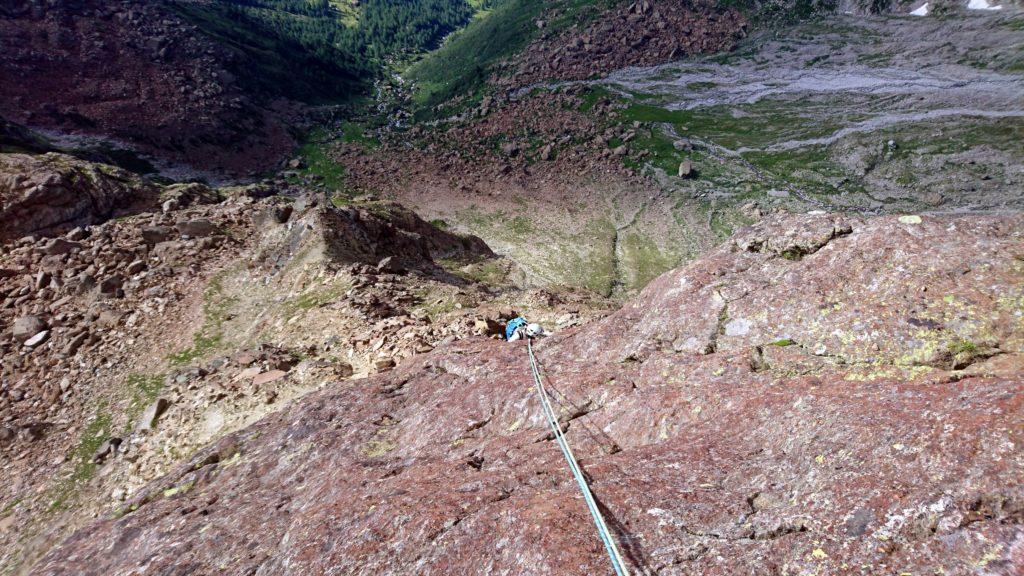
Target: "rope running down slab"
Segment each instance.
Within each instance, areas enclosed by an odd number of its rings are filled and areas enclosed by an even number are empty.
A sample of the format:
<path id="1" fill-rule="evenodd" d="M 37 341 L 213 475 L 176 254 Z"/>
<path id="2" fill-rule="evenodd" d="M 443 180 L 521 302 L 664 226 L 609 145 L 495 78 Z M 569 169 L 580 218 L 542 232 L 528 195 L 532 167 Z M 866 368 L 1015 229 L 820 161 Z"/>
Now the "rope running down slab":
<path id="1" fill-rule="evenodd" d="M 537 361 L 532 348 L 532 339 L 527 339 L 527 347 L 533 375 L 543 411 L 558 444 L 582 493 L 617 576 L 629 576 L 629 572 L 620 554 L 614 539 L 611 534 L 599 509 L 587 482 L 573 454 L 570 446 L 564 435 L 541 377 Z"/>

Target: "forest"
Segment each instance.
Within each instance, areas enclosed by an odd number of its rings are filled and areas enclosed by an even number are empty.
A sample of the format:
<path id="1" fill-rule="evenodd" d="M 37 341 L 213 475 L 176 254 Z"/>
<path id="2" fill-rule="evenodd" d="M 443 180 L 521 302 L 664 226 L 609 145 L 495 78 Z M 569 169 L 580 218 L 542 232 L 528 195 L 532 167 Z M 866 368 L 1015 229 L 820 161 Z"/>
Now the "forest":
<path id="1" fill-rule="evenodd" d="M 471 5 L 465 0 L 220 0 L 208 3 L 180 2 L 174 3 L 179 12 L 206 33 L 246 53 L 252 69 L 244 76 L 264 92 L 310 102 L 330 102 L 349 99 L 362 92 L 388 61 L 436 48 L 447 35 L 468 23 L 476 11 L 494 4 L 493 0 Z"/>

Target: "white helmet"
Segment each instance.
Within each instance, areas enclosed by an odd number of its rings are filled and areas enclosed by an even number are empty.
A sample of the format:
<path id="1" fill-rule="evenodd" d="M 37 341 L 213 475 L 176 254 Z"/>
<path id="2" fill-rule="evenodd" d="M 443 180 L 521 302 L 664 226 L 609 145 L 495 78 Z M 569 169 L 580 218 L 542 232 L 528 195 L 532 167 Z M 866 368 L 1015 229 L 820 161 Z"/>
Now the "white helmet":
<path id="1" fill-rule="evenodd" d="M 526 328 L 526 335 L 531 338 L 535 338 L 544 334 L 544 330 L 542 326 L 536 323 L 529 323 Z"/>

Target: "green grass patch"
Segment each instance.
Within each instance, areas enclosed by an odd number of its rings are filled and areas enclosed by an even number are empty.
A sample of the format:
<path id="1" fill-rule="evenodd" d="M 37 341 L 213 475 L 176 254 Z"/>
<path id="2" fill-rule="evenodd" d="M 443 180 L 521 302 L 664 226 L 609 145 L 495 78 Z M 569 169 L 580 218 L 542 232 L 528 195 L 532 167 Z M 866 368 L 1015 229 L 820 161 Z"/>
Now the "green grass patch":
<path id="1" fill-rule="evenodd" d="M 344 121 L 341 126 L 341 138 L 343 142 L 362 144 L 365 148 L 372 149 L 376 148 L 381 144 L 378 138 L 366 135 L 367 126 L 365 123 L 349 121 Z"/>
<path id="2" fill-rule="evenodd" d="M 622 251 L 621 264 L 629 278 L 623 285 L 630 290 L 642 288 L 655 278 L 678 264 L 679 259 L 668 253 L 664 252 L 647 235 L 631 232 L 620 239 L 620 247 Z"/>
<path id="3" fill-rule="evenodd" d="M 817 56 L 808 60 L 804 64 L 804 68 L 810 68 L 828 60 L 830 57 L 829 53 L 823 55 Z"/>
<path id="4" fill-rule="evenodd" d="M 526 236 L 533 233 L 535 230 L 531 219 L 524 216 L 515 216 L 508 224 L 507 229 L 513 234 L 517 236 Z"/>
<path id="5" fill-rule="evenodd" d="M 684 157 L 674 147 L 673 140 L 659 129 L 649 130 L 639 129 L 634 139 L 626 145 L 635 152 L 645 150 L 649 153 L 644 159 L 637 159 L 635 154 L 624 159 L 624 164 L 635 169 L 640 169 L 644 163 L 663 169 L 670 175 L 676 175 L 681 161 Z"/>
<path id="6" fill-rule="evenodd" d="M 21 498 L 14 498 L 8 503 L 4 505 L 2 509 L 0 509 L 0 519 L 7 516 L 24 500 Z"/>
<path id="7" fill-rule="evenodd" d="M 838 120 L 824 121 L 800 109 L 798 104 L 762 100 L 754 104 L 731 107 L 722 106 L 702 107 L 684 110 L 671 110 L 647 104 L 634 104 L 622 112 L 621 119 L 626 122 L 635 121 L 673 124 L 681 134 L 690 134 L 711 140 L 730 149 L 763 147 L 785 139 L 820 137 L 830 134 L 841 127 Z"/>
<path id="8" fill-rule="evenodd" d="M 581 96 L 581 103 L 578 110 L 585 113 L 591 111 L 598 102 L 602 100 L 607 100 L 613 98 L 613 94 L 606 88 L 602 86 L 589 86 Z"/>
<path id="9" fill-rule="evenodd" d="M 490 286 L 496 286 L 505 282 L 506 278 L 505 270 L 498 259 L 491 259 L 474 262 L 470 262 L 454 259 L 439 259 L 438 264 L 451 273 L 462 278 L 474 282 L 478 282 Z"/>
<path id="10" fill-rule="evenodd" d="M 840 192 L 857 193 L 863 192 L 863 187 L 859 180 L 850 178 L 846 170 L 831 158 L 827 148 L 823 146 L 815 146 L 800 149 L 778 152 L 749 152 L 744 154 L 744 158 L 762 170 L 778 186 L 794 185 L 808 193 L 823 195 L 832 195 Z M 841 183 L 840 188 L 836 187 L 835 183 Z"/>
<path id="11" fill-rule="evenodd" d="M 694 81 L 686 84 L 686 89 L 692 91 L 699 91 L 708 89 L 716 87 L 718 85 L 714 82 L 706 81 Z"/>
<path id="12" fill-rule="evenodd" d="M 78 445 L 72 452 L 71 458 L 75 465 L 71 479 L 76 482 L 91 479 L 98 466 L 92 462 L 92 457 L 103 443 L 109 438 L 112 431 L 112 416 L 106 410 L 105 403 L 97 411 L 96 415 L 84 428 Z"/>
<path id="13" fill-rule="evenodd" d="M 223 282 L 228 275 L 234 272 L 237 268 L 233 267 L 215 274 L 211 279 L 203 295 L 203 308 L 204 322 L 200 330 L 193 335 L 193 343 L 191 347 L 168 356 L 169 363 L 173 366 L 180 366 L 189 365 L 208 356 L 214 351 L 221 348 L 223 344 L 223 324 L 226 320 L 230 309 L 237 302 L 237 298 L 229 298 L 224 295 Z"/>
<path id="14" fill-rule="evenodd" d="M 320 181 L 330 190 L 336 193 L 344 193 L 351 196 L 346 185 L 345 171 L 343 166 L 332 159 L 330 153 L 333 141 L 329 137 L 327 131 L 322 129 L 317 129 L 308 134 L 304 142 L 297 151 L 298 155 L 305 161 L 305 167 L 297 171 L 302 175 L 316 175 L 320 177 Z M 352 128 L 354 135 L 356 129 Z"/>
<path id="15" fill-rule="evenodd" d="M 1024 31 L 1024 18 L 1020 18 L 1016 19 L 1008 20 L 1002 23 L 1005 27 L 1011 30 L 1020 31 Z"/>
<path id="16" fill-rule="evenodd" d="M 50 502 L 48 510 L 55 512 L 69 509 L 77 496 L 80 486 L 93 478 L 98 468 L 97 464 L 93 463 L 92 458 L 101 445 L 110 438 L 113 428 L 112 416 L 108 410 L 108 403 L 100 402 L 97 406 L 94 417 L 86 424 L 80 435 L 78 443 L 72 450 L 69 456 L 73 469 L 69 477 L 63 479 L 47 492 L 47 498 Z"/>
<path id="17" fill-rule="evenodd" d="M 888 65 L 892 62 L 894 55 L 887 53 L 872 53 L 868 54 L 861 54 L 857 56 L 857 63 L 873 67 L 883 67 Z"/>
<path id="18" fill-rule="evenodd" d="M 178 353 L 172 354 L 167 358 L 172 366 L 180 366 L 189 365 L 206 356 L 211 352 L 219 348 L 222 343 L 222 336 L 218 334 L 211 336 L 207 336 L 201 333 L 196 333 L 193 337 L 193 345 L 190 347 Z"/>
<path id="19" fill-rule="evenodd" d="M 614 223 L 606 218 L 598 218 L 588 222 L 583 233 L 575 238 L 575 244 L 583 246 L 594 246 L 589 254 L 580 254 L 578 258 L 569 260 L 571 269 L 575 274 L 578 284 L 596 293 L 606 296 L 611 295 L 617 280 L 617 273 L 613 242 L 616 232 Z"/>
<path id="20" fill-rule="evenodd" d="M 951 354 L 955 356 L 963 355 L 974 356 L 980 353 L 981 349 L 976 343 L 963 339 L 957 339 L 949 344 L 948 349 Z"/>
<path id="21" fill-rule="evenodd" d="M 285 303 L 286 310 L 289 314 L 298 311 L 307 311 L 324 306 L 341 298 L 348 290 L 351 286 L 346 284 L 341 286 L 328 286 L 306 292 L 294 299 Z"/>

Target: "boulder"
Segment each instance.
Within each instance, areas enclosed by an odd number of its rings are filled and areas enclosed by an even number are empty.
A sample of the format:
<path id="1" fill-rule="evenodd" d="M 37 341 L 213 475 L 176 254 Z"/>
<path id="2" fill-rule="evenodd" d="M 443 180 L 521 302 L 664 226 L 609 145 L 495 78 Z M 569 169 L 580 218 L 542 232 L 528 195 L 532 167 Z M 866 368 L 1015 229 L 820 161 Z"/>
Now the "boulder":
<path id="1" fill-rule="evenodd" d="M 404 272 L 404 269 L 393 256 L 389 256 L 384 258 L 378 262 L 375 268 L 378 273 L 391 273 L 398 274 Z"/>
<path id="2" fill-rule="evenodd" d="M 209 220 L 205 219 L 197 219 L 193 220 L 185 221 L 176 224 L 176 228 L 181 235 L 193 238 L 200 238 L 214 235 L 220 233 L 219 228 Z"/>
<path id="3" fill-rule="evenodd" d="M 680 163 L 677 174 L 681 178 L 687 178 L 691 177 L 694 173 L 691 160 L 689 159 L 685 159 Z"/>
<path id="4" fill-rule="evenodd" d="M 89 234 L 84 228 L 80 227 L 76 227 L 67 233 L 64 238 L 70 241 L 77 242 L 88 238 Z"/>
<path id="5" fill-rule="evenodd" d="M 52 256 L 64 255 L 74 250 L 82 248 L 82 244 L 66 240 L 62 238 L 55 238 L 50 241 L 43 247 L 42 252 L 47 255 Z"/>
<path id="6" fill-rule="evenodd" d="M 124 283 L 124 278 L 120 274 L 116 274 L 104 278 L 98 285 L 96 289 L 98 296 L 108 298 L 120 298 L 124 296 L 124 293 L 122 287 Z"/>
<path id="7" fill-rule="evenodd" d="M 164 202 L 164 212 L 198 205 L 219 203 L 223 197 L 216 191 L 203 183 L 180 183 L 167 186 L 161 193 L 161 198 Z M 167 208 L 167 203 L 172 203 L 171 209 Z"/>
<path id="8" fill-rule="evenodd" d="M 100 445 L 91 457 L 91 462 L 95 464 L 103 464 L 109 457 L 116 455 L 122 442 L 121 438 L 114 437 L 106 440 Z"/>
<path id="9" fill-rule="evenodd" d="M 125 271 L 129 276 L 133 276 L 145 270 L 147 266 L 145 262 L 141 260 L 135 260 L 126 266 Z"/>
<path id="10" fill-rule="evenodd" d="M 160 417 L 165 413 L 170 404 L 169 400 L 162 398 L 158 398 L 148 405 L 136 422 L 133 430 L 137 433 L 152 431 L 156 426 Z"/>
<path id="11" fill-rule="evenodd" d="M 143 239 L 148 245 L 155 245 L 170 240 L 174 231 L 170 227 L 164 226 L 146 226 L 141 229 L 140 232 Z"/>
<path id="12" fill-rule="evenodd" d="M 252 384 L 258 387 L 262 385 L 271 383 L 283 379 L 287 374 L 287 372 L 283 370 L 270 370 L 270 371 L 258 374 L 253 377 Z"/>
<path id="13" fill-rule="evenodd" d="M 479 318 L 474 321 L 474 332 L 479 335 L 500 335 L 504 334 L 504 326 L 499 322 L 490 318 Z"/>
<path id="14" fill-rule="evenodd" d="M 17 319 L 14 323 L 12 332 L 15 340 L 21 343 L 23 343 L 31 338 L 47 329 L 46 323 L 39 316 L 24 316 Z"/>

